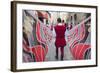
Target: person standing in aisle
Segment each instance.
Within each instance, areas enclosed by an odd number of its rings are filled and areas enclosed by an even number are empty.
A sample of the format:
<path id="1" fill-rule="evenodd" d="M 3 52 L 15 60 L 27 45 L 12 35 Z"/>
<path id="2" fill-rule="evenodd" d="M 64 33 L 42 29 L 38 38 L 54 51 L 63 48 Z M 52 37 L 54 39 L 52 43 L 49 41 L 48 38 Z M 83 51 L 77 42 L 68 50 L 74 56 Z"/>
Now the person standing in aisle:
<path id="1" fill-rule="evenodd" d="M 68 24 L 68 30 L 71 30 L 73 28 L 72 25 L 72 21 L 71 24 Z"/>
<path id="2" fill-rule="evenodd" d="M 58 59 L 58 50 L 60 47 L 61 57 L 60 55 L 61 60 L 63 60 L 64 54 L 64 47 L 66 44 L 65 36 L 66 26 L 62 23 L 61 22 L 61 18 L 58 18 L 57 20 L 57 24 L 54 28 L 56 33 L 56 38 L 55 42 L 56 50 L 56 59 Z"/>

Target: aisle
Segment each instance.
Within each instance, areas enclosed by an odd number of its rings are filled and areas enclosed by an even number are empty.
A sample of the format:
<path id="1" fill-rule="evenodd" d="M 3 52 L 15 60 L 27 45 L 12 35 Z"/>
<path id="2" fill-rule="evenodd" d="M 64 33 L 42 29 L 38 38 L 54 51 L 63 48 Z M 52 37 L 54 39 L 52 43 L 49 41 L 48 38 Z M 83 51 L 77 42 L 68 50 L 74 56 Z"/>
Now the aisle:
<path id="1" fill-rule="evenodd" d="M 60 61 L 60 48 L 59 51 L 59 60 L 56 60 L 55 58 L 56 52 L 56 48 L 54 43 L 55 41 L 54 37 L 51 43 L 49 43 L 48 53 L 47 53 L 45 61 Z M 73 58 L 71 53 L 70 50 L 67 45 L 64 47 L 64 60 L 72 60 Z"/>

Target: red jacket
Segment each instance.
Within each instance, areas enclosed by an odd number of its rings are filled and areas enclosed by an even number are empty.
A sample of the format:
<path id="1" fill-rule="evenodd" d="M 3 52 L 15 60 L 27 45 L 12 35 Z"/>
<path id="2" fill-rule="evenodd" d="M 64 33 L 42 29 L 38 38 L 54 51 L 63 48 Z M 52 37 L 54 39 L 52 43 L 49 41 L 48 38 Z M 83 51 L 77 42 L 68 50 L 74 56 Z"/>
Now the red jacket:
<path id="1" fill-rule="evenodd" d="M 55 45 L 58 47 L 62 47 L 60 46 L 64 47 L 66 44 L 65 36 L 66 26 L 64 25 L 57 25 L 55 26 L 56 38 Z"/>

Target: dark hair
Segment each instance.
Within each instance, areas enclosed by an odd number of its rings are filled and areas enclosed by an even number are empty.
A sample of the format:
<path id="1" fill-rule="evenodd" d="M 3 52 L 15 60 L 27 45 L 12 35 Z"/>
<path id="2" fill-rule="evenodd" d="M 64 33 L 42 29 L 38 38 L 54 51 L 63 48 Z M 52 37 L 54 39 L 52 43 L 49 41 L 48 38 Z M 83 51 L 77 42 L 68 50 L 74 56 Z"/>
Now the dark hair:
<path id="1" fill-rule="evenodd" d="M 57 21 L 59 23 L 61 23 L 61 18 L 58 18 Z"/>
<path id="2" fill-rule="evenodd" d="M 64 23 L 64 20 L 62 20 L 62 23 Z"/>

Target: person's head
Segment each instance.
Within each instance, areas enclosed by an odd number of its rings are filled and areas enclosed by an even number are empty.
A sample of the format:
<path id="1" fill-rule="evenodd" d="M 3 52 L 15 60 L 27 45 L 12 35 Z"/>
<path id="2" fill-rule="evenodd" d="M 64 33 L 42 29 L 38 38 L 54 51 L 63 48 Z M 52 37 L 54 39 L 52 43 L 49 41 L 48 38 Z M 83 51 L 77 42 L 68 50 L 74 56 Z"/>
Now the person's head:
<path id="1" fill-rule="evenodd" d="M 57 21 L 59 23 L 61 23 L 61 18 L 58 18 Z"/>
<path id="2" fill-rule="evenodd" d="M 64 20 L 62 20 L 62 23 L 64 23 Z"/>

